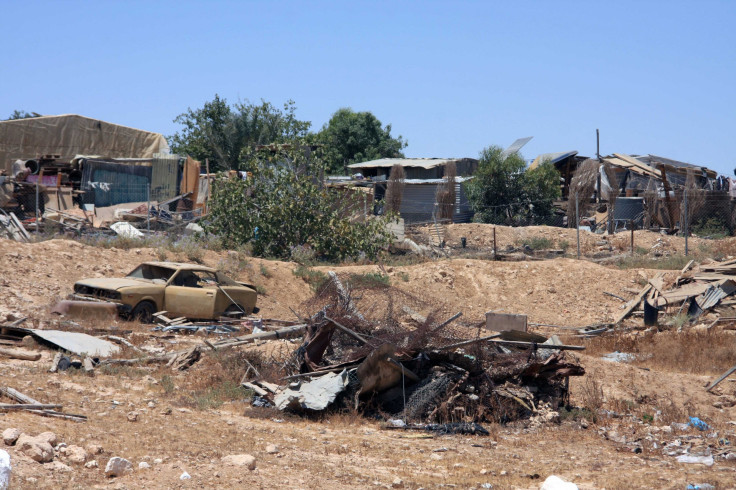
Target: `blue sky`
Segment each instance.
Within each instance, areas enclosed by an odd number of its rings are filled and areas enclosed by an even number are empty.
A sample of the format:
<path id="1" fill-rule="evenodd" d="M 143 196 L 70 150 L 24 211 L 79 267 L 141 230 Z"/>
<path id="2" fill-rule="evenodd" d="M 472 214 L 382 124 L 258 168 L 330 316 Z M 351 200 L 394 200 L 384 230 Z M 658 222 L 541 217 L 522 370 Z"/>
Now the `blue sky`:
<path id="1" fill-rule="evenodd" d="M 410 142 L 405 152 L 410 157 L 476 156 L 483 147 L 493 144 L 507 146 L 518 137 L 535 136 L 521 152 L 529 159 L 546 152 L 577 150 L 583 155 L 595 155 L 595 128 L 601 130 L 601 152 L 650 153 L 707 166 L 729 176 L 736 165 L 736 1 L 496 2 L 265 2 L 5 1 L 0 6 L 0 118 L 17 109 L 49 114 L 75 113 L 170 135 L 178 129 L 173 117 L 189 108 L 198 108 L 217 93 L 229 101 L 265 99 L 277 105 L 293 98 L 299 119 L 310 120 L 318 130 L 340 106 L 371 111 Z"/>

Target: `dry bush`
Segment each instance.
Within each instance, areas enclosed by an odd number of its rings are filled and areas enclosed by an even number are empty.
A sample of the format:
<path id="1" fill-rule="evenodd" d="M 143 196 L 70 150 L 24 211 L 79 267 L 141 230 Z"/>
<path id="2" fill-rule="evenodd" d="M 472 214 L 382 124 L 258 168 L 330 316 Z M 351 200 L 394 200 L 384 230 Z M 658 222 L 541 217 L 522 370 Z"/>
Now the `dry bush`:
<path id="1" fill-rule="evenodd" d="M 439 209 L 438 218 L 444 220 L 452 220 L 454 215 L 456 202 L 456 178 L 457 174 L 456 165 L 453 161 L 445 165 L 445 175 L 442 183 L 437 187 L 436 196 L 436 200 Z"/>
<path id="2" fill-rule="evenodd" d="M 706 190 L 699 188 L 696 181 L 694 172 L 692 170 L 688 170 L 685 185 L 685 191 L 687 195 L 687 213 L 685 213 L 685 199 L 683 199 L 680 205 L 681 209 L 680 210 L 681 222 L 685 217 L 691 231 L 692 231 L 693 221 L 694 217 L 700 215 L 706 202 Z"/>
<path id="3" fill-rule="evenodd" d="M 405 173 L 403 167 L 397 164 L 393 166 L 390 172 L 385 198 L 387 211 L 399 214 L 405 185 Z"/>
<path id="4" fill-rule="evenodd" d="M 576 194 L 579 201 L 578 210 L 580 217 L 587 216 L 592 209 L 590 199 L 594 192 L 596 187 L 600 164 L 597 160 L 587 159 L 578 166 L 571 180 L 569 188 L 569 196 L 567 213 L 569 226 L 575 229 L 576 205 Z"/>

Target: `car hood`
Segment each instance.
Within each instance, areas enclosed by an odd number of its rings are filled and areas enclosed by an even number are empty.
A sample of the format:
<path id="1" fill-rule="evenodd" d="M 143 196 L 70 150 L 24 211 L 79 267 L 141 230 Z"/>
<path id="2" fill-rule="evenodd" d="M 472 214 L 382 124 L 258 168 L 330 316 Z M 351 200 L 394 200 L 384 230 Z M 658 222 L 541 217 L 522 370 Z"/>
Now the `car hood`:
<path id="1" fill-rule="evenodd" d="M 87 279 L 81 280 L 76 283 L 82 285 L 99 289 L 116 290 L 126 287 L 134 286 L 137 287 L 149 284 L 148 281 L 140 281 L 135 279 L 121 278 L 94 278 L 92 279 Z"/>

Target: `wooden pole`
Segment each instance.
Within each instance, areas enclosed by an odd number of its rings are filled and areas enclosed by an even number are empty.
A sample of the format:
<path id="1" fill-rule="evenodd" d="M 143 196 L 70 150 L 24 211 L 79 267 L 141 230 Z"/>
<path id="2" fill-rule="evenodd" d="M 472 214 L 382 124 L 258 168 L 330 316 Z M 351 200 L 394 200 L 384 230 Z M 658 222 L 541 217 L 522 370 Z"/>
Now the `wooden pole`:
<path id="1" fill-rule="evenodd" d="M 494 225 L 493 230 L 493 250 L 494 260 L 496 259 L 497 253 L 496 231 L 496 227 Z"/>
<path id="2" fill-rule="evenodd" d="M 16 359 L 33 361 L 37 361 L 41 358 L 41 354 L 37 352 L 27 352 L 19 350 L 12 349 L 0 348 L 0 355 Z"/>

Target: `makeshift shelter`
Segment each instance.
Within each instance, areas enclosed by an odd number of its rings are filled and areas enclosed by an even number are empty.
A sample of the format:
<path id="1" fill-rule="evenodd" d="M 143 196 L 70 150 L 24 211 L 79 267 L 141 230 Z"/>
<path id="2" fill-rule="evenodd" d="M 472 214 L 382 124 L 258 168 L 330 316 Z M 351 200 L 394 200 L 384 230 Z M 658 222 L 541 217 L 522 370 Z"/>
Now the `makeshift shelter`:
<path id="1" fill-rule="evenodd" d="M 152 158 L 156 153 L 169 154 L 169 145 L 161 134 L 136 129 L 78 115 L 70 115 L 45 116 L 4 121 L 0 121 L 0 168 L 6 170 L 10 175 L 12 164 L 15 160 L 26 160 L 52 155 L 59 159 L 69 160 L 77 155 L 97 155 L 110 158 Z"/>
<path id="2" fill-rule="evenodd" d="M 385 158 L 348 165 L 352 172 L 360 172 L 364 177 L 376 180 L 387 180 L 394 165 L 404 166 L 405 179 L 440 179 L 444 177 L 445 166 L 451 162 L 455 163 L 458 176 L 472 176 L 478 168 L 478 160 L 469 158 Z"/>

